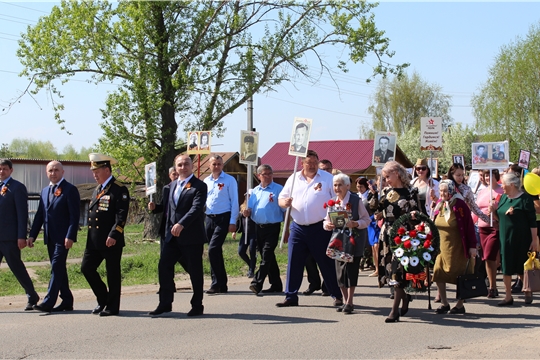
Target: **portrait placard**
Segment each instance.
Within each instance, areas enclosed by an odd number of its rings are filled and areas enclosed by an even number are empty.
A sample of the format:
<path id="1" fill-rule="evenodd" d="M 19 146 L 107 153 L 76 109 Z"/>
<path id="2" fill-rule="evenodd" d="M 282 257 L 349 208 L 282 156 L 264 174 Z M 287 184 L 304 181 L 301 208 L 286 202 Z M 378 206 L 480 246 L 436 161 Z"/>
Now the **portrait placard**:
<path id="1" fill-rule="evenodd" d="M 373 150 L 372 165 L 376 167 L 382 167 L 387 161 L 391 161 L 395 160 L 396 145 L 397 133 L 391 132 L 376 132 L 374 142 Z"/>
<path id="2" fill-rule="evenodd" d="M 328 213 L 330 220 L 335 227 L 338 228 L 344 228 L 348 220 L 348 215 L 347 211 L 333 211 Z"/>
<path id="3" fill-rule="evenodd" d="M 187 155 L 196 154 L 209 154 L 211 151 L 211 131 L 192 131 L 188 133 L 187 146 Z"/>
<path id="4" fill-rule="evenodd" d="M 309 144 L 310 133 L 312 126 L 312 119 L 301 118 L 295 117 L 293 124 L 291 139 L 288 154 L 294 156 L 306 157 Z"/>
<path id="5" fill-rule="evenodd" d="M 518 164 L 521 167 L 525 169 L 528 169 L 530 161 L 530 151 L 521 149 L 520 152 Z"/>
<path id="6" fill-rule="evenodd" d="M 146 196 L 148 196 L 157 192 L 156 185 L 156 162 L 152 162 L 152 163 L 145 165 L 145 176 L 146 192 Z"/>
<path id="7" fill-rule="evenodd" d="M 246 131 L 242 130 L 240 138 L 240 157 L 239 162 L 243 164 L 250 165 L 258 166 L 258 154 L 259 134 L 258 132 L 250 131 Z"/>
<path id="8" fill-rule="evenodd" d="M 456 155 L 452 155 L 452 163 L 455 164 L 461 164 L 465 169 L 465 162 L 464 155 L 462 154 L 454 154 Z"/>
<path id="9" fill-rule="evenodd" d="M 507 140 L 502 142 L 472 143 L 472 168 L 475 169 L 503 168 L 508 167 L 509 149 Z"/>

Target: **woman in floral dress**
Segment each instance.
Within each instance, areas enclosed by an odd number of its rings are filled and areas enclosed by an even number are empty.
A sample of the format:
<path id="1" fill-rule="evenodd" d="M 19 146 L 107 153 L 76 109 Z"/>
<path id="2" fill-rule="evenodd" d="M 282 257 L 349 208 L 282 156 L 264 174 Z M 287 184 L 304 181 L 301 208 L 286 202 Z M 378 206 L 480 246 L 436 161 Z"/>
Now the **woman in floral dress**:
<path id="1" fill-rule="evenodd" d="M 381 191 L 381 195 L 377 207 L 377 219 L 384 218 L 384 223 L 381 229 L 379 244 L 380 253 L 379 272 L 379 286 L 381 287 L 387 284 L 394 287 L 395 291 L 394 296 L 394 301 L 391 312 L 385 322 L 395 322 L 399 320 L 400 315 L 399 306 L 402 302 L 401 317 L 407 313 L 411 295 L 407 295 L 404 290 L 408 282 L 405 279 L 405 273 L 400 263 L 393 254 L 392 247 L 396 245 L 390 237 L 390 233 L 393 223 L 401 216 L 407 213 L 419 210 L 418 205 L 417 193 L 415 189 L 411 188 L 408 174 L 405 168 L 396 161 L 388 161 L 382 169 L 382 175 L 388 186 Z"/>

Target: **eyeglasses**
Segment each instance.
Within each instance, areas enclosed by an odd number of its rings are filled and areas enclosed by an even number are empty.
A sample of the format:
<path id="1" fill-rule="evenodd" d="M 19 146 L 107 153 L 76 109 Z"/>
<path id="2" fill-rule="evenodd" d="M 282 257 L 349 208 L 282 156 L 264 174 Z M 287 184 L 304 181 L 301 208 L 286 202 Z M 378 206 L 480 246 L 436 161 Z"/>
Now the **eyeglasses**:
<path id="1" fill-rule="evenodd" d="M 425 166 L 420 166 L 415 168 L 417 169 L 415 170 L 419 171 L 423 171 L 427 170 L 427 167 Z"/>

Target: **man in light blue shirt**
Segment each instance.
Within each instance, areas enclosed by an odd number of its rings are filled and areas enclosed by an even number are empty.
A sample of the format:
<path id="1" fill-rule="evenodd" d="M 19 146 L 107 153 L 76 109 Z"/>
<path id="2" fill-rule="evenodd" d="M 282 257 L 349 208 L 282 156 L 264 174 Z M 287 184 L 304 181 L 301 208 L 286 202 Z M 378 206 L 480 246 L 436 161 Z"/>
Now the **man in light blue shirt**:
<path id="1" fill-rule="evenodd" d="M 278 197 L 284 186 L 273 182 L 273 171 L 270 165 L 262 165 L 257 168 L 257 175 L 261 184 L 254 188 L 248 202 L 248 207 L 242 214 L 247 217 L 251 215 L 251 219 L 256 223 L 257 237 L 257 245 L 261 254 L 262 259 L 258 270 L 255 275 L 250 286 L 250 290 L 257 294 L 262 291 L 263 293 L 282 292 L 283 288 L 282 282 L 280 276 L 280 272 L 275 255 L 275 249 L 278 243 L 281 224 L 283 222 L 285 209 L 281 208 L 278 203 Z M 262 290 L 262 286 L 267 275 L 271 286 L 267 290 Z"/>
<path id="2" fill-rule="evenodd" d="M 238 188 L 236 180 L 231 176 L 223 172 L 223 160 L 221 156 L 213 154 L 209 159 L 210 167 L 212 174 L 203 180 L 208 188 L 208 194 L 206 204 L 206 220 L 205 224 L 207 236 L 209 240 L 208 254 L 210 263 L 212 280 L 211 287 L 206 292 L 209 294 L 226 293 L 228 291 L 227 282 L 227 276 L 224 263 L 222 247 L 228 232 L 232 233 L 236 231 L 236 221 L 239 212 L 238 195 Z"/>

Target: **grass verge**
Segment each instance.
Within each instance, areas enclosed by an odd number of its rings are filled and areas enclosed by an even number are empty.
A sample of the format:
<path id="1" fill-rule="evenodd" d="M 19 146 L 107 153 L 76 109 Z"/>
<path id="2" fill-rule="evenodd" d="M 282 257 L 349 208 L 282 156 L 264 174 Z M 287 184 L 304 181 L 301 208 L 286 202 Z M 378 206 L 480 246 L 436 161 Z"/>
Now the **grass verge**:
<path id="1" fill-rule="evenodd" d="M 158 283 L 159 242 L 142 241 L 143 224 L 126 226 L 126 245 L 123 252 L 124 256 L 122 260 L 122 284 L 126 286 L 134 285 L 153 284 Z M 223 247 L 223 254 L 227 272 L 230 277 L 238 277 L 247 275 L 248 267 L 238 255 L 238 240 L 233 240 L 229 233 Z M 1 269 L 0 274 L 0 296 L 24 294 L 24 291 L 9 269 Z M 49 261 L 47 250 L 42 237 L 36 241 L 34 248 L 24 248 L 21 255 L 24 262 L 36 262 Z M 29 267 L 29 273 L 34 273 L 34 285 L 40 294 L 46 293 L 50 275 L 50 265 Z M 88 284 L 80 270 L 80 262 L 67 265 L 70 284 L 71 289 L 84 289 L 89 288 Z M 81 259 L 85 250 L 87 231 L 83 228 L 78 235 L 78 240 L 70 251 L 68 257 L 70 259 Z M 285 245 L 282 249 L 276 248 L 276 257 L 282 273 L 286 272 L 287 256 L 287 249 Z M 206 245 L 203 257 L 204 274 L 210 277 L 210 268 Z M 105 262 L 97 269 L 106 282 Z M 176 268 L 177 273 L 186 273 L 178 264 Z"/>

